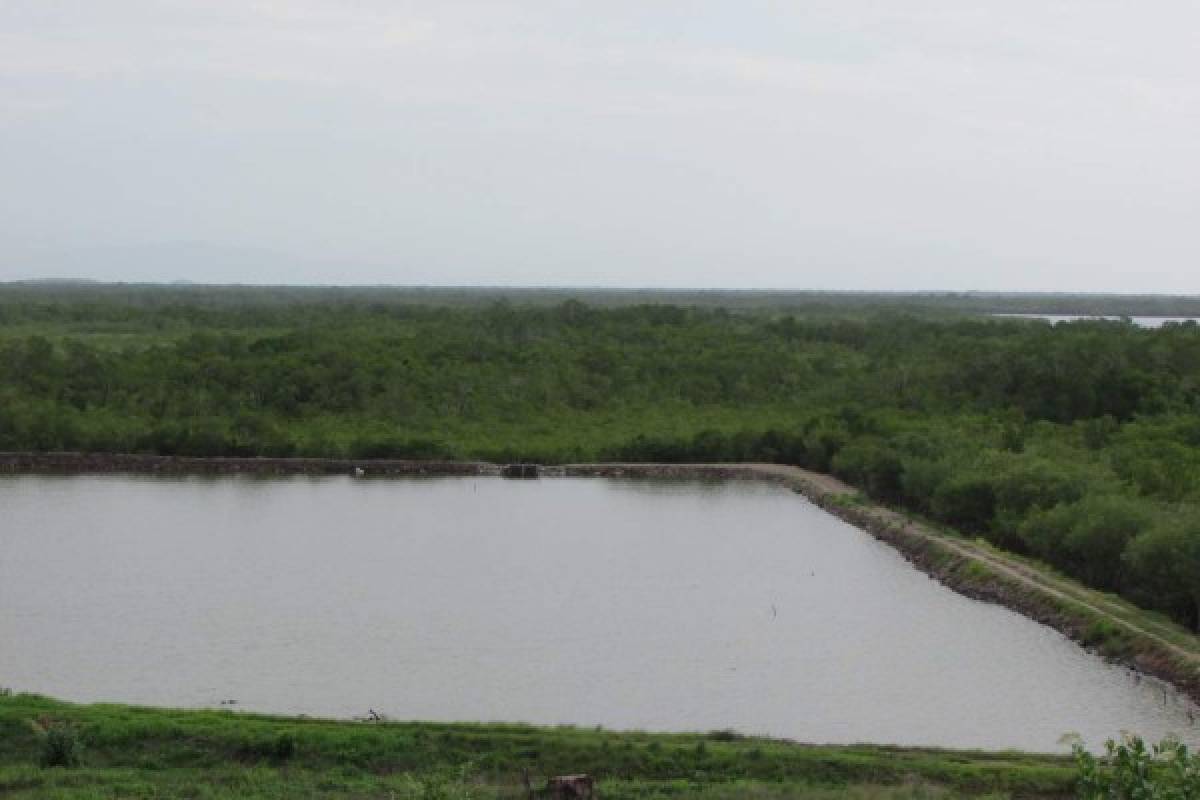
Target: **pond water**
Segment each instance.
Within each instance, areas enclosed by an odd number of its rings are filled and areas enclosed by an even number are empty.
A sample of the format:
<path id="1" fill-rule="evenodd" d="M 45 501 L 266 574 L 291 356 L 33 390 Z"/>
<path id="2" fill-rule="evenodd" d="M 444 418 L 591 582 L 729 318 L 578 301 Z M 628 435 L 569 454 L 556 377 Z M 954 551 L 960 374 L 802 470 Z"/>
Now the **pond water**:
<path id="1" fill-rule="evenodd" d="M 1004 609 L 958 596 L 909 566 L 896 552 L 784 489 L 761 484 L 553 479 L 186 478 L 13 476 L 0 478 L 0 685 L 74 700 L 210 707 L 235 699 L 237 709 L 342 717 L 365 715 L 369 708 L 395 719 L 512 721 L 653 730 L 735 730 L 814 742 L 868 742 L 1057 751 L 1061 734 L 1076 731 L 1094 746 L 1126 729 L 1155 739 L 1170 731 L 1200 741 L 1194 710 L 1172 691 L 1090 655 L 1055 632 Z"/>
<path id="2" fill-rule="evenodd" d="M 1044 320 L 1053 324 L 1083 320 L 1102 320 L 1117 321 L 1122 317 L 1114 316 L 1037 314 L 1029 313 L 994 313 L 990 316 L 1010 318 Z M 1159 328 L 1169 323 L 1200 322 L 1200 318 L 1192 317 L 1131 316 L 1130 320 L 1135 326 L 1145 328 Z"/>

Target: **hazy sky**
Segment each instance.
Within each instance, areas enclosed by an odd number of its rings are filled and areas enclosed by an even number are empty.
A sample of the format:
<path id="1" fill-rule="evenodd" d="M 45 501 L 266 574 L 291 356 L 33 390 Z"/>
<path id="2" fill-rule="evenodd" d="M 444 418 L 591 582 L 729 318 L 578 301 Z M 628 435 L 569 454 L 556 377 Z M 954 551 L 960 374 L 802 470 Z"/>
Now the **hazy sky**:
<path id="1" fill-rule="evenodd" d="M 1200 292 L 1200 3 L 1021 0 L 687 2 L 405 2 L 394 0 L 0 0 L 0 280 L 67 275 L 112 280 L 535 285 L 1038 289 Z"/>

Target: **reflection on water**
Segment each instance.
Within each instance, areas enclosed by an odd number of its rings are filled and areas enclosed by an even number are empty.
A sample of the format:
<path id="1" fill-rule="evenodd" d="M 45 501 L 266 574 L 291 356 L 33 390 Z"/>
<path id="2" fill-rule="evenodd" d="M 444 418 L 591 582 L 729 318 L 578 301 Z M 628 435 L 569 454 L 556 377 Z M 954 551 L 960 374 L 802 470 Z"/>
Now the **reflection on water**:
<path id="1" fill-rule="evenodd" d="M 1104 663 L 1050 630 L 1001 608 L 959 597 L 910 567 L 895 552 L 783 489 L 745 482 L 713 483 L 560 479 L 529 481 L 471 478 L 438 479 L 34 477 L 0 478 L 0 684 L 70 699 L 205 707 L 236 699 L 238 708 L 346 717 L 374 708 L 394 718 L 521 721 L 667 730 L 734 729 L 816 742 L 879 742 L 1054 751 L 1061 734 L 1074 730 L 1094 744 L 1128 729 L 1155 739 L 1170 731 L 1200 740 L 1186 703 L 1156 682 Z"/>

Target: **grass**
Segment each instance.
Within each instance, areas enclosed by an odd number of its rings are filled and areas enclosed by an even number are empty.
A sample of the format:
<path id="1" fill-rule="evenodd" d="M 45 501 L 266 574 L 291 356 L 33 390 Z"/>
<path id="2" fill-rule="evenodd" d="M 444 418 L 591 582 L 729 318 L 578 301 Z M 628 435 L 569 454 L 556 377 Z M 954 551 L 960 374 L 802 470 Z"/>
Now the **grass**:
<path id="1" fill-rule="evenodd" d="M 839 508 L 868 507 L 870 504 L 865 495 L 860 491 L 841 493 L 826 497 L 826 503 L 831 506 Z"/>
<path id="2" fill-rule="evenodd" d="M 1068 797 L 1075 775 L 1069 759 L 1052 756 L 869 746 L 816 746 L 739 736 L 723 730 L 707 734 L 655 734 L 504 724 L 364 723 L 244 714 L 227 711 L 184 711 L 112 705 L 74 705 L 34 695 L 0 695 L 0 796 L 7 798 L 389 798 L 524 797 L 519 775 L 526 768 L 536 777 L 584 771 L 597 777 L 603 798 L 835 798 Z M 45 744 L 37 730 L 59 725 L 77 733 L 82 749 L 78 768 L 42 767 Z"/>

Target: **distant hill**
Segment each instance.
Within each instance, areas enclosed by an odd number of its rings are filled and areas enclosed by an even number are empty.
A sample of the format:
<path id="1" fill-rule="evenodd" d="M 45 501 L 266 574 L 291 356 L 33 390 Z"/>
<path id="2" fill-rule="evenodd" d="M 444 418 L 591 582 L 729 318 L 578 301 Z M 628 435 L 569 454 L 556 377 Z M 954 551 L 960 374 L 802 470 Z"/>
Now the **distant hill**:
<path id="1" fill-rule="evenodd" d="M 214 245 L 198 241 L 156 244 L 0 253 L 0 276 L 55 276 L 0 282 L 0 302 L 72 301 L 81 299 L 152 306 L 183 303 L 209 307 L 323 303 L 403 305 L 478 306 L 502 301 L 521 306 L 555 305 L 571 300 L 602 307 L 654 304 L 751 310 L 821 311 L 878 308 L 940 312 L 1156 316 L 1200 316 L 1200 296 L 1077 293 L 936 291 L 900 292 L 680 288 L 668 289 L 567 287 L 494 287 L 395 285 L 377 286 L 320 286 L 321 276 L 353 273 L 355 265 L 312 259 L 267 249 Z M 123 282 L 104 282 L 76 276 L 118 274 Z M 273 283 L 247 285 L 250 276 L 262 276 Z M 405 271 L 399 267 L 387 271 L 402 279 Z M 164 283 L 162 275 L 176 276 Z"/>
<path id="2" fill-rule="evenodd" d="M 266 249 L 218 245 L 199 242 L 173 242 L 154 244 L 63 249 L 45 249 L 11 253 L 0 252 L 0 274 L 15 277 L 45 275 L 57 277 L 26 279 L 19 282 L 42 284 L 95 284 L 99 281 L 71 276 L 118 275 L 128 282 L 167 285 L 188 285 L 196 283 L 243 283 L 256 274 L 286 285 L 312 283 L 319 274 L 335 274 L 347 265 L 312 259 Z M 173 276 L 164 283 L 163 276 Z"/>
<path id="3" fill-rule="evenodd" d="M 470 307 L 502 302 L 520 306 L 551 306 L 574 300 L 591 306 L 616 307 L 645 304 L 716 308 L 826 313 L 841 310 L 889 310 L 952 313 L 1007 313 L 1154 316 L 1200 316 L 1200 296 L 961 292 L 856 292 L 784 290 L 682 289 L 603 289 L 580 287 L 312 286 L 292 285 L 259 286 L 200 283 L 182 280 L 171 283 L 111 283 L 63 278 L 0 282 L 0 303 L 29 302 L 109 302 L 151 307 L 182 304 L 206 307 L 235 307 L 316 304 L 405 306 L 410 305 Z"/>

